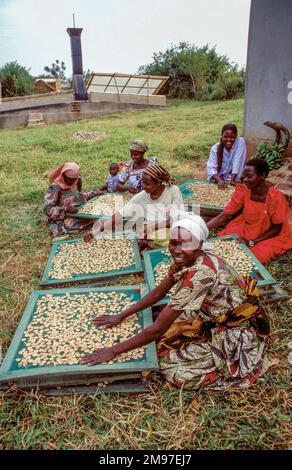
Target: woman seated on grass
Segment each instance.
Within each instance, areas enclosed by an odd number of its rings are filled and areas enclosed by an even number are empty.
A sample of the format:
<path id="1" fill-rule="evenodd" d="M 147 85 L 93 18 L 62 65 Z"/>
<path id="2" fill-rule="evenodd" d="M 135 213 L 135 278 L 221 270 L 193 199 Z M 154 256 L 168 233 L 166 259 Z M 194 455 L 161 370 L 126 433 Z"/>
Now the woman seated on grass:
<path id="1" fill-rule="evenodd" d="M 237 185 L 234 193 L 230 201 L 219 215 L 208 222 L 208 226 L 209 230 L 214 229 L 227 223 L 226 228 L 218 232 L 218 236 L 233 234 L 237 234 L 241 239 L 251 250 L 256 257 L 263 263 L 268 261 L 277 255 L 280 255 L 292 248 L 292 244 L 291 233 L 289 225 L 289 210 L 287 201 L 284 195 L 265 179 L 270 171 L 267 163 L 264 159 L 256 158 L 248 161 L 245 166 L 243 176 L 243 184 Z M 230 222 L 231 217 L 239 211 L 242 212 Z"/>
<path id="2" fill-rule="evenodd" d="M 65 163 L 52 172 L 49 177 L 50 182 L 52 183 L 47 192 L 44 199 L 44 211 L 47 217 L 47 223 L 52 234 L 55 236 L 63 235 L 72 232 L 76 232 L 92 225 L 93 221 L 86 219 L 74 218 L 66 215 L 66 213 L 77 213 L 80 206 L 93 197 L 104 193 L 102 192 L 95 192 L 83 193 L 78 190 L 78 185 L 80 188 L 80 167 L 75 163 Z"/>
<path id="3" fill-rule="evenodd" d="M 264 356 L 264 342 L 260 337 L 269 333 L 268 321 L 258 302 L 258 290 L 255 286 L 256 281 L 244 281 L 233 268 L 225 263 L 211 252 L 204 252 L 201 243 L 207 239 L 208 231 L 206 224 L 199 216 L 184 214 L 182 219 L 178 220 L 172 225 L 169 249 L 174 263 L 165 279 L 152 291 L 138 302 L 119 314 L 100 316 L 92 321 L 98 327 L 111 328 L 118 325 L 130 315 L 136 313 L 157 303 L 175 286 L 175 291 L 153 324 L 132 338 L 108 348 L 98 349 L 93 353 L 85 356 L 81 359 L 82 364 L 94 365 L 110 361 L 120 354 L 156 341 L 161 372 L 165 378 L 177 386 L 188 386 L 194 388 L 204 386 L 219 390 L 234 387 L 244 388 L 249 386 L 265 373 L 272 363 Z"/>
<path id="4" fill-rule="evenodd" d="M 170 174 L 161 166 L 156 164 L 147 167 L 143 172 L 142 181 L 142 185 L 143 191 L 136 195 L 120 210 L 105 222 L 99 221 L 90 233 L 85 235 L 85 241 L 89 241 L 100 232 L 116 229 L 119 224 L 122 227 L 123 220 L 128 218 L 132 221 L 128 225 L 131 225 L 136 221 L 138 243 L 140 251 L 151 248 L 156 244 L 160 244 L 160 235 L 162 231 L 164 240 L 169 237 L 169 228 L 171 224 L 172 214 L 181 208 L 183 204 L 183 199 L 180 189 L 174 185 Z"/>
<path id="5" fill-rule="evenodd" d="M 142 175 L 144 170 L 148 165 L 152 164 L 157 163 L 157 158 L 153 157 L 149 160 L 144 156 L 148 149 L 147 144 L 141 140 L 134 140 L 130 146 L 130 150 L 131 160 L 125 163 L 124 167 L 119 176 L 119 181 L 117 187 L 117 192 L 124 192 L 128 191 L 133 194 L 135 194 L 142 191 Z"/>
<path id="6" fill-rule="evenodd" d="M 237 137 L 238 132 L 235 124 L 228 123 L 223 126 L 221 133 L 221 138 L 220 142 L 215 144 L 211 149 L 207 165 L 207 179 L 217 183 L 219 189 L 224 189 L 225 184 L 227 181 L 234 185 L 239 182 L 242 176 L 246 155 L 246 148 L 244 139 L 241 137 Z"/>

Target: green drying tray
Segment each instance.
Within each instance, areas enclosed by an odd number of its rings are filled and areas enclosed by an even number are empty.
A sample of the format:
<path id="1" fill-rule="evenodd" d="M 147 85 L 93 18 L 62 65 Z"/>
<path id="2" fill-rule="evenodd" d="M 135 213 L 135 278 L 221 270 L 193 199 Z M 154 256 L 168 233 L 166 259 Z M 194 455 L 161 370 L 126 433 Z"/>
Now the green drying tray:
<path id="1" fill-rule="evenodd" d="M 60 396 L 81 395 L 87 394 L 94 395 L 97 393 L 101 393 L 105 394 L 109 393 L 122 394 L 128 394 L 146 393 L 151 391 L 149 385 L 141 380 L 137 379 L 134 381 L 130 381 L 124 380 L 121 382 L 114 382 L 102 387 L 90 384 L 88 385 L 75 385 L 71 386 L 39 389 L 39 393 L 51 397 Z"/>
<path id="2" fill-rule="evenodd" d="M 40 286 L 56 286 L 65 285 L 71 283 L 83 283 L 88 281 L 103 280 L 111 278 L 114 276 L 123 276 L 143 272 L 143 268 L 136 238 L 130 238 L 135 256 L 134 264 L 128 267 L 115 270 L 107 271 L 96 273 L 93 272 L 88 274 L 74 274 L 71 278 L 61 279 L 50 278 L 49 273 L 52 268 L 54 259 L 61 246 L 76 243 L 83 240 L 83 238 L 55 241 L 52 246 L 51 251 L 40 282 Z"/>
<path id="3" fill-rule="evenodd" d="M 151 291 L 157 286 L 155 278 L 154 270 L 157 265 L 164 261 L 170 260 L 172 258 L 166 252 L 166 248 L 161 248 L 159 249 L 151 250 L 144 252 L 143 256 L 144 260 L 144 275 L 150 290 Z M 165 297 L 155 304 L 155 306 L 158 306 L 167 304 L 169 300 L 169 296 L 167 294 Z"/>
<path id="4" fill-rule="evenodd" d="M 158 363 L 156 351 L 156 347 L 154 342 L 149 343 L 145 350 L 144 357 L 137 359 L 133 359 L 126 362 L 109 364 L 102 364 L 94 366 L 76 365 L 44 366 L 45 367 L 33 366 L 21 367 L 16 360 L 18 353 L 23 347 L 23 337 L 27 327 L 32 320 L 38 299 L 48 294 L 58 296 L 85 294 L 89 295 L 92 292 L 120 292 L 127 295 L 136 301 L 148 293 L 148 288 L 144 285 L 137 285 L 135 286 L 123 286 L 103 288 L 89 288 L 59 289 L 34 291 L 29 300 L 21 320 L 0 369 L 0 389 L 6 389 L 11 384 L 15 384 L 27 388 L 37 386 L 43 387 L 64 386 L 78 384 L 80 385 L 109 379 L 109 381 L 141 377 L 141 371 L 153 371 L 158 370 Z M 152 314 L 150 309 L 146 309 L 138 314 L 138 320 L 144 330 L 152 324 Z"/>
<path id="5" fill-rule="evenodd" d="M 253 263 L 254 267 L 249 274 L 253 277 L 251 278 L 257 279 L 257 286 L 262 287 L 270 285 L 274 285 L 278 282 L 276 280 L 263 265 L 255 256 L 251 251 L 245 244 L 240 242 L 239 245 L 244 252 L 251 258 L 251 262 Z M 227 235 L 219 237 L 214 237 L 207 240 L 207 241 L 218 240 L 235 240 L 239 238 L 237 234 Z"/>
<path id="6" fill-rule="evenodd" d="M 166 253 L 166 249 L 156 249 L 144 253 L 144 269 L 145 275 L 150 291 L 154 289 L 156 285 L 154 270 L 157 265 L 164 261 L 166 261 L 172 257 Z M 246 252 L 251 259 L 253 264 L 255 266 L 250 274 L 253 278 L 257 279 L 258 283 L 257 284 L 259 288 L 267 286 L 275 285 L 277 281 L 273 278 L 263 265 L 262 265 L 248 248 L 243 243 L 239 243 L 240 247 Z M 228 235 L 225 236 L 208 239 L 208 241 L 217 240 L 233 240 L 239 238 L 237 235 Z M 155 305 L 166 305 L 169 299 L 169 296 L 165 296 L 164 298 Z"/>
<path id="7" fill-rule="evenodd" d="M 214 216 L 221 212 L 224 208 L 223 206 L 213 205 L 200 204 L 200 203 L 196 204 L 194 200 L 195 196 L 192 190 L 189 188 L 190 184 L 197 183 L 215 184 L 215 183 L 204 180 L 192 179 L 187 181 L 181 185 L 179 187 L 183 196 L 183 199 L 185 203 L 191 207 L 199 207 L 209 212 Z"/>
<path id="8" fill-rule="evenodd" d="M 79 213 L 67 213 L 68 216 L 77 218 L 94 219 L 92 220 L 100 219 L 104 220 L 108 219 L 112 217 L 112 215 L 103 215 L 95 214 L 95 215 L 88 213 L 81 213 L 77 212 Z M 87 208 L 86 207 L 86 206 L 101 197 L 103 196 L 101 195 L 99 196 L 97 196 L 91 199 L 79 207 L 79 209 Z M 117 196 L 122 196 L 125 194 L 123 193 L 113 193 L 114 194 Z M 108 193 L 108 194 L 112 194 L 112 193 Z"/>

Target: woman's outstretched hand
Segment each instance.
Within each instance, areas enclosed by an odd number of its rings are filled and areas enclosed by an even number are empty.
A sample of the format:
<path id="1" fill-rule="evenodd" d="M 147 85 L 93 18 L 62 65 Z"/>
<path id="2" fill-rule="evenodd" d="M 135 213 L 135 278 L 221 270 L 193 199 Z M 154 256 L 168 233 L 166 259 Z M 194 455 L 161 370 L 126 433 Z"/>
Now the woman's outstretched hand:
<path id="1" fill-rule="evenodd" d="M 106 328 L 112 328 L 119 325 L 122 321 L 120 315 L 104 315 L 97 317 L 91 321 L 97 327 L 103 326 Z"/>
<path id="2" fill-rule="evenodd" d="M 225 183 L 223 179 L 220 179 L 217 184 L 218 185 L 218 189 L 223 190 L 225 189 Z"/>
<path id="3" fill-rule="evenodd" d="M 94 237 L 92 232 L 89 232 L 85 234 L 84 237 L 84 242 L 88 243 L 92 241 Z"/>
<path id="4" fill-rule="evenodd" d="M 68 213 L 76 213 L 78 212 L 78 208 L 76 207 L 72 201 L 68 200 L 64 202 L 64 211 Z"/>
<path id="5" fill-rule="evenodd" d="M 98 196 L 105 195 L 106 193 L 106 191 L 92 191 L 92 193 L 87 197 L 87 201 L 91 200 L 93 198 Z"/>
<path id="6" fill-rule="evenodd" d="M 90 354 L 84 355 L 81 359 L 80 363 L 83 365 L 93 366 L 99 364 L 105 363 L 110 361 L 114 359 L 116 355 L 112 350 L 112 348 L 105 348 L 101 349 L 95 349 L 95 352 Z"/>
<path id="7" fill-rule="evenodd" d="M 137 194 L 139 192 L 137 188 L 129 188 L 129 192 L 132 194 Z"/>
<path id="8" fill-rule="evenodd" d="M 246 245 L 247 246 L 249 246 L 249 240 L 246 239 L 242 237 L 238 237 L 240 238 L 236 238 L 235 241 L 238 243 L 242 243 Z"/>

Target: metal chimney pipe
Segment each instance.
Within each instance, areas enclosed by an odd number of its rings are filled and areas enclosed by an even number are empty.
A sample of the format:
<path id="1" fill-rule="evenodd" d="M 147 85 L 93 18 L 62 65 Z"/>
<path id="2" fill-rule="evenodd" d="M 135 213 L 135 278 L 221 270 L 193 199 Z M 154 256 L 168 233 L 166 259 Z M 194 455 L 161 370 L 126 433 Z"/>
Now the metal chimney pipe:
<path id="1" fill-rule="evenodd" d="M 88 97 L 85 86 L 83 74 L 82 54 L 81 43 L 81 35 L 83 28 L 67 28 L 67 32 L 70 37 L 71 49 L 72 64 L 73 74 L 73 83 L 75 99 L 78 101 L 84 101 L 88 99 Z"/>

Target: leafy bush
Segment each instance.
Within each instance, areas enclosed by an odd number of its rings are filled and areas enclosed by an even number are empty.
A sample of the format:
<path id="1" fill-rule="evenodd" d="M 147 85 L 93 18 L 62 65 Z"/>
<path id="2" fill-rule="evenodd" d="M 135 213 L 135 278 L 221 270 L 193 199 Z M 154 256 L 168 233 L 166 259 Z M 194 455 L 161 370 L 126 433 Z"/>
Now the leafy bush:
<path id="1" fill-rule="evenodd" d="M 199 48 L 186 42 L 182 42 L 177 45 L 170 46 L 166 51 L 153 54 L 153 62 L 147 65 L 141 66 L 138 71 L 139 74 L 162 75 L 168 75 L 169 79 L 159 92 L 166 95 L 171 98 L 204 100 L 215 99 L 228 99 L 240 97 L 244 91 L 244 74 L 243 70 L 238 70 L 237 66 L 232 65 L 226 55 L 221 56 L 217 53 L 215 47 L 210 49 L 208 45 Z"/>
<path id="2" fill-rule="evenodd" d="M 21 96 L 31 94 L 33 87 L 33 78 L 30 74 L 28 69 L 18 64 L 16 60 L 5 64 L 0 70 L 0 79 L 2 90 L 2 96 L 5 97 Z"/>
<path id="3" fill-rule="evenodd" d="M 245 87 L 244 78 L 244 72 L 234 69 L 226 74 L 221 76 L 214 85 L 212 90 L 209 97 L 213 100 L 227 100 L 239 98 L 243 96 Z"/>

